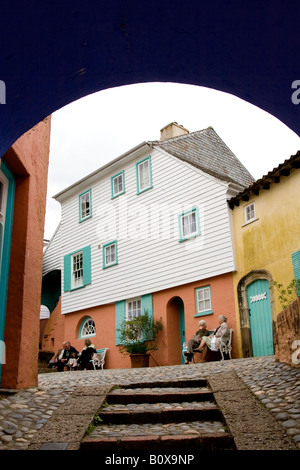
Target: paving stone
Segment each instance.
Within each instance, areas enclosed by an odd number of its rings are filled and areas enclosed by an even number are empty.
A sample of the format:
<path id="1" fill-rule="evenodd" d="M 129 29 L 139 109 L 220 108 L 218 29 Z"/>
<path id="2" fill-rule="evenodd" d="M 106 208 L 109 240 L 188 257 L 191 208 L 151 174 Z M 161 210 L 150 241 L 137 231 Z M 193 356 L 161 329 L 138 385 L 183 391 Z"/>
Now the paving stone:
<path id="1" fill-rule="evenodd" d="M 13 449 L 16 444 L 30 447 L 37 436 L 46 431 L 48 424 L 55 420 L 61 405 L 69 402 L 73 393 L 79 396 L 105 396 L 114 385 L 129 386 L 135 383 L 146 384 L 155 380 L 163 384 L 174 379 L 178 382 L 203 379 L 213 376 L 212 387 L 216 393 L 221 384 L 228 386 L 230 391 L 242 393 L 245 389 L 251 393 L 259 406 L 265 405 L 264 411 L 273 417 L 284 432 L 292 431 L 289 437 L 293 436 L 293 442 L 297 443 L 296 439 L 300 432 L 300 369 L 292 368 L 286 364 L 281 364 L 275 361 L 273 355 L 261 358 L 247 358 L 221 362 L 194 364 L 188 367 L 184 365 L 137 369 L 127 369 L 95 371 L 85 371 L 45 374 L 39 374 L 39 387 L 15 392 L 6 396 L 3 400 L 0 394 L 0 423 L 3 429 L 3 420 L 18 426 L 12 434 L 1 434 L 8 437 L 7 443 L 2 440 L 1 448 Z M 232 407 L 228 398 L 225 402 L 227 412 L 234 409 L 237 404 L 236 396 L 232 394 Z M 235 382 L 230 383 L 230 378 L 236 375 L 241 379 L 238 390 Z M 284 428 L 283 422 L 294 421 L 293 427 Z M 245 401 L 244 410 L 253 411 L 249 403 Z M 284 420 L 275 418 L 282 413 L 288 414 Z M 73 442 L 74 446 L 78 446 L 77 437 Z M 25 439 L 26 442 L 17 442 L 17 439 Z M 38 425 L 42 425 L 40 430 L 34 429 Z M 21 431 L 24 437 L 17 437 Z M 188 406 L 181 403 L 177 407 Z M 257 440 L 258 449 L 261 441 Z M 43 418 L 45 422 L 39 422 Z M 298 434 L 292 434 L 298 430 Z"/>

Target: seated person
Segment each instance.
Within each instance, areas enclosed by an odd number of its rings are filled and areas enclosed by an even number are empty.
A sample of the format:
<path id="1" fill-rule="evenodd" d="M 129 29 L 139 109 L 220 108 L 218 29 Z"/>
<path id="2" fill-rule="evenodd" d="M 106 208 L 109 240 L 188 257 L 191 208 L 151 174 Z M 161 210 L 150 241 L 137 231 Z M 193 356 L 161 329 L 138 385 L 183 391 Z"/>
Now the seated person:
<path id="1" fill-rule="evenodd" d="M 66 365 L 69 369 L 69 370 L 73 371 L 77 369 L 78 365 L 78 361 L 76 357 L 77 356 L 75 352 L 74 352 L 72 353 L 71 353 L 70 357 Z"/>
<path id="2" fill-rule="evenodd" d="M 221 340 L 228 340 L 230 336 L 230 332 L 229 328 L 227 324 L 227 319 L 224 315 L 220 315 L 222 316 L 219 316 L 219 325 L 215 330 L 213 334 L 214 335 L 207 336 L 203 336 L 200 344 L 198 349 L 201 353 L 205 345 L 210 349 L 214 351 L 218 350 L 220 346 L 221 342 Z"/>
<path id="3" fill-rule="evenodd" d="M 57 367 L 57 371 L 60 372 L 64 370 L 64 367 L 67 363 L 72 353 L 75 353 L 77 357 L 78 351 L 73 347 L 72 347 L 69 341 L 65 341 L 62 345 L 63 347 L 57 354 L 54 360 L 54 363 L 55 361 Z"/>
<path id="4" fill-rule="evenodd" d="M 82 350 L 79 356 L 78 361 L 79 369 L 81 370 L 88 369 L 92 369 L 92 365 L 90 361 L 95 353 L 97 353 L 97 352 L 94 346 L 88 338 L 85 341 L 85 346 Z"/>
<path id="5" fill-rule="evenodd" d="M 189 340 L 187 345 L 188 351 L 184 353 L 185 359 L 186 357 L 185 364 L 189 364 L 189 361 L 191 361 L 194 355 L 193 350 L 199 347 L 201 340 L 203 336 L 207 336 L 209 335 L 209 331 L 207 329 L 207 325 L 205 321 L 200 319 L 199 324 L 199 329 L 191 339 Z"/>

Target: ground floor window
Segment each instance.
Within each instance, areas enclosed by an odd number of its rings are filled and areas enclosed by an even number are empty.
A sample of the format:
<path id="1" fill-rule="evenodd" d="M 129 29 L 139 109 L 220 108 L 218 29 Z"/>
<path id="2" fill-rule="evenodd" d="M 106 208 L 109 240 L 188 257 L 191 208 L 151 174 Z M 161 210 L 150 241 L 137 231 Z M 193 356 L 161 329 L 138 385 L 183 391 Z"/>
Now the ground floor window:
<path id="1" fill-rule="evenodd" d="M 87 317 L 82 323 L 79 332 L 79 336 L 80 338 L 84 338 L 94 336 L 96 335 L 96 329 L 95 324 L 92 318 L 91 317 Z"/>
<path id="2" fill-rule="evenodd" d="M 207 286 L 196 289 L 196 301 L 197 315 L 204 315 L 212 313 L 212 307 L 211 290 L 210 286 Z"/>
<path id="3" fill-rule="evenodd" d="M 141 315 L 142 313 L 141 308 L 142 310 L 141 303 L 141 298 L 127 301 L 127 320 L 130 320 Z"/>

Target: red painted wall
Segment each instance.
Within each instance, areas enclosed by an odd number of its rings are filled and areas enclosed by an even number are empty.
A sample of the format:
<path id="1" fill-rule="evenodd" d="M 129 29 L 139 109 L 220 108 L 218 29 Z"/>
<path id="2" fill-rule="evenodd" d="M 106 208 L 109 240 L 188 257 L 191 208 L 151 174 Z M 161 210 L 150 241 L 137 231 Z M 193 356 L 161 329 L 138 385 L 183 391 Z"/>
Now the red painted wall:
<path id="1" fill-rule="evenodd" d="M 23 388 L 37 385 L 40 301 L 41 293 L 44 225 L 46 201 L 51 119 L 48 118 L 22 136 L 4 156 L 6 162 L 16 178 L 14 211 L 10 263 L 4 338 L 6 349 L 6 363 L 2 367 L 1 387 L 6 388 Z"/>
<path id="2" fill-rule="evenodd" d="M 232 273 L 162 291 L 153 294 L 153 308 L 154 318 L 162 318 L 164 328 L 159 334 L 158 350 L 152 352 L 150 360 L 150 366 L 181 364 L 181 355 L 179 325 L 179 313 L 175 303 L 169 302 L 176 297 L 180 297 L 184 303 L 186 340 L 190 339 L 198 328 L 199 319 L 206 319 L 209 330 L 218 327 L 218 315 L 225 315 L 228 319 L 229 327 L 236 331 Z M 60 303 L 49 319 L 45 334 L 51 331 L 49 338 L 43 340 L 43 350 L 52 350 L 49 346 L 50 337 L 60 338 L 55 343 L 55 354 L 61 346 L 62 340 L 69 340 L 78 351 L 84 347 L 84 340 L 78 338 L 80 326 L 85 317 L 92 317 L 96 327 L 96 336 L 91 339 L 96 348 L 109 347 L 106 358 L 106 368 L 130 368 L 130 358 L 121 354 L 115 343 L 115 304 L 110 304 L 88 309 L 84 311 L 70 313 L 62 316 L 59 312 Z M 194 318 L 196 307 L 195 288 L 211 285 L 213 309 L 213 314 Z M 238 352 L 235 337 L 233 334 L 233 357 L 237 357 Z M 61 324 L 62 320 L 64 324 L 64 337 L 61 336 L 62 329 Z M 57 320 L 60 315 L 61 321 Z"/>

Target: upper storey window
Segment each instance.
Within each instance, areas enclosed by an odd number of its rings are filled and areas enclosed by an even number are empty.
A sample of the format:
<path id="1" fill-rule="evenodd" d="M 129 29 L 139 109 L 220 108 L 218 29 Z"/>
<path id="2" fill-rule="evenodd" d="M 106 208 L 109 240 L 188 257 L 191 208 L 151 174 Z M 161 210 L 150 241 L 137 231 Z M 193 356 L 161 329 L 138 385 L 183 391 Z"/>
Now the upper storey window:
<path id="1" fill-rule="evenodd" d="M 192 209 L 191 210 L 179 215 L 178 219 L 179 223 L 179 229 L 180 241 L 183 241 L 190 238 L 200 235 L 200 225 L 199 220 L 198 209 L 197 207 Z"/>
<path id="2" fill-rule="evenodd" d="M 124 193 L 125 191 L 125 184 L 124 171 L 121 171 L 121 172 L 111 178 L 111 188 L 112 198 L 114 198 Z"/>
<path id="3" fill-rule="evenodd" d="M 86 191 L 79 196 L 79 220 L 80 222 L 84 221 L 92 216 L 91 203 L 91 190 L 89 189 L 90 190 Z"/>
<path id="4" fill-rule="evenodd" d="M 137 192 L 138 194 L 152 188 L 152 175 L 151 162 L 151 158 L 149 155 L 148 157 L 142 160 L 136 164 L 137 180 Z"/>
<path id="5" fill-rule="evenodd" d="M 246 224 L 255 220 L 256 220 L 256 215 L 255 204 L 253 201 L 252 203 L 245 206 L 245 222 Z"/>

